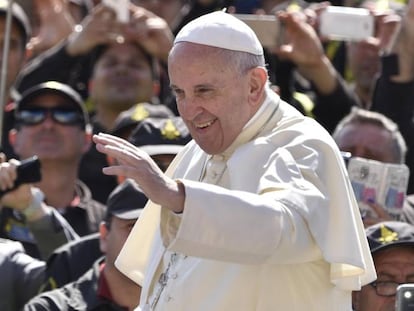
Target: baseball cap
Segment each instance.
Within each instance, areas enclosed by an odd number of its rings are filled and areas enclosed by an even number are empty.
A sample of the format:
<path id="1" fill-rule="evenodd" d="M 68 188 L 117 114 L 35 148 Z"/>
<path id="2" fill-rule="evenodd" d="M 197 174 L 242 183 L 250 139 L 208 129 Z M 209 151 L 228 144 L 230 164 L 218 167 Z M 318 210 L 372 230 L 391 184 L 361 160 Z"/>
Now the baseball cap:
<path id="1" fill-rule="evenodd" d="M 139 217 L 142 210 L 146 204 L 148 199 L 133 179 L 126 179 L 113 190 L 110 194 L 107 201 L 107 209 L 105 219 L 108 220 L 111 216 L 115 216 L 121 219 L 128 220 L 140 218 Z"/>
<path id="2" fill-rule="evenodd" d="M 32 32 L 28 16 L 27 15 L 23 9 L 18 3 L 14 2 L 13 3 L 11 7 L 11 12 L 13 20 L 18 24 L 22 31 L 24 35 L 24 41 L 27 42 L 31 36 L 31 32 Z M 9 7 L 9 1 L 7 0 L 0 0 L 0 14 L 5 15 L 7 14 Z"/>
<path id="3" fill-rule="evenodd" d="M 392 247 L 399 246 L 409 246 L 414 247 L 414 226 L 408 223 L 399 221 L 385 221 L 373 225 L 366 228 L 366 234 L 370 248 L 372 254 L 382 250 Z"/>
<path id="4" fill-rule="evenodd" d="M 139 147 L 151 156 L 165 154 L 177 154 L 183 147 L 186 144 L 191 140 L 191 137 L 188 129 L 181 117 L 175 116 L 176 117 L 162 118 L 147 118 L 141 121 L 138 125 L 132 132 L 128 140 L 133 144 Z"/>
<path id="5" fill-rule="evenodd" d="M 23 92 L 17 102 L 16 110 L 15 111 L 17 120 L 18 119 L 17 115 L 20 110 L 30 104 L 33 99 L 40 95 L 51 93 L 57 94 L 62 96 L 72 102 L 77 109 L 82 113 L 85 126 L 89 124 L 89 118 L 88 113 L 81 97 L 73 88 L 66 84 L 61 83 L 56 81 L 48 81 L 36 85 L 29 88 Z"/>
<path id="6" fill-rule="evenodd" d="M 112 131 L 112 135 L 121 136 L 124 132 L 134 128 L 144 119 L 150 117 L 164 118 L 171 117 L 175 116 L 173 112 L 167 106 L 159 104 L 153 104 L 145 102 L 146 103 L 139 103 L 124 111 L 120 113 L 118 117 L 116 118 L 114 127 Z"/>
<path id="7" fill-rule="evenodd" d="M 245 52 L 256 55 L 262 55 L 264 54 L 262 46 L 254 31 L 245 23 L 236 17 L 222 11 L 216 11 L 201 16 L 193 20 L 184 26 L 179 32 L 174 40 L 174 44 L 181 42 L 187 42 L 221 48 L 236 51 Z"/>

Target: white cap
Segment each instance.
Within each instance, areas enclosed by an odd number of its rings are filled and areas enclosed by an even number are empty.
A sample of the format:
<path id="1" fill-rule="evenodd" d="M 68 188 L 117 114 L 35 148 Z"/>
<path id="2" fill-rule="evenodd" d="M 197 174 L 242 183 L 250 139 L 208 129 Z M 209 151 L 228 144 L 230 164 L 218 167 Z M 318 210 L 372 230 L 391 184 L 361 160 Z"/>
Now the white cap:
<path id="1" fill-rule="evenodd" d="M 221 11 L 215 11 L 215 12 L 204 15 L 186 24 L 179 32 L 174 40 L 174 44 L 181 42 L 188 42 L 215 47 L 236 51 L 246 52 L 256 55 L 263 55 L 263 50 L 262 46 L 253 30 L 245 23 L 232 15 Z"/>

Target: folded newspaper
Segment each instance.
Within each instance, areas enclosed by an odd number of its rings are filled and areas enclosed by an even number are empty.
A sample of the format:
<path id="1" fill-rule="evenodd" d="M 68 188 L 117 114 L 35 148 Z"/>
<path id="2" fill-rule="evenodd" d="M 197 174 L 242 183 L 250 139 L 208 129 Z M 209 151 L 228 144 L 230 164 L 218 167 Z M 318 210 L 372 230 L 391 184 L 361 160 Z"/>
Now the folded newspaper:
<path id="1" fill-rule="evenodd" d="M 377 215 L 367 203 L 376 203 L 381 206 L 392 216 L 396 219 L 399 219 L 405 199 L 409 176 L 409 168 L 404 164 L 395 164 L 387 163 L 356 157 L 351 157 L 348 163 L 348 172 L 355 195 L 360 207 L 362 216 L 367 216 L 374 217 Z"/>

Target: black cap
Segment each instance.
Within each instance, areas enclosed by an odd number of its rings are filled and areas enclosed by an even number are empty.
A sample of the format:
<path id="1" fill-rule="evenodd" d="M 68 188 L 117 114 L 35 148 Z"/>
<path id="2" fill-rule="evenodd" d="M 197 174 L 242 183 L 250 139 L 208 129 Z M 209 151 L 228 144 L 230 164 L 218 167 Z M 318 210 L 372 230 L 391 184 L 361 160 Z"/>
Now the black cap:
<path id="1" fill-rule="evenodd" d="M 127 179 L 117 186 L 111 193 L 108 198 L 107 203 L 107 208 L 106 215 L 105 219 L 108 220 L 111 216 L 115 216 L 119 218 L 128 220 L 133 219 L 138 219 L 142 210 L 146 204 L 148 199 L 133 179 Z"/>
<path id="2" fill-rule="evenodd" d="M 21 96 L 17 102 L 16 110 L 15 111 L 16 113 L 26 106 L 30 104 L 33 99 L 40 95 L 51 93 L 57 94 L 62 96 L 72 102 L 78 109 L 82 113 L 84 121 L 85 121 L 84 125 L 89 124 L 89 116 L 83 101 L 81 97 L 78 92 L 68 85 L 55 81 L 47 81 L 49 82 L 44 82 L 31 87 L 24 91 Z"/>
<path id="3" fill-rule="evenodd" d="M 143 103 L 139 103 L 124 111 L 120 113 L 118 117 L 116 118 L 114 128 L 111 133 L 117 136 L 122 136 L 123 132 L 134 129 L 143 119 L 151 117 L 162 118 L 172 117 L 175 116 L 174 114 L 167 106 L 159 104 Z"/>
<path id="4" fill-rule="evenodd" d="M 32 30 L 30 24 L 29 19 L 27 15 L 23 9 L 18 3 L 14 2 L 12 3 L 11 10 L 12 16 L 14 21 L 18 24 L 22 31 L 25 37 L 24 40 L 26 43 L 30 39 Z M 5 0 L 0 0 L 0 14 L 2 14 L 6 15 L 8 11 L 9 7 L 9 2 L 11 1 Z"/>
<path id="5" fill-rule="evenodd" d="M 414 225 L 408 223 L 397 221 L 385 221 L 373 225 L 366 228 L 366 233 L 370 248 L 371 254 L 391 247 L 400 246 L 407 246 L 414 247 Z"/>
<path id="6" fill-rule="evenodd" d="M 183 147 L 186 144 L 191 140 L 191 137 L 188 129 L 181 117 L 176 116 L 169 118 L 147 118 L 141 121 L 131 134 L 128 140 L 136 146 L 138 146 L 149 154 L 150 156 L 164 154 L 177 154 Z"/>

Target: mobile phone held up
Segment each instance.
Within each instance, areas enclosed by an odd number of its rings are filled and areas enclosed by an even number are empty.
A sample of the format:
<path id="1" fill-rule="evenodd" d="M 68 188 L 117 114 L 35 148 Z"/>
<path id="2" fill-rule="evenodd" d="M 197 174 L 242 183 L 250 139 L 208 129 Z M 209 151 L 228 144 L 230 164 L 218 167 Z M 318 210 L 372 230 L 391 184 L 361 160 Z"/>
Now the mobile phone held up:
<path id="1" fill-rule="evenodd" d="M 129 21 L 129 5 L 130 1 L 128 0 L 101 0 L 104 5 L 109 7 L 115 11 L 117 18 L 118 21 L 122 23 L 128 23 Z"/>
<path id="2" fill-rule="evenodd" d="M 375 24 L 374 17 L 369 11 L 368 9 L 337 6 L 329 6 L 321 13 L 319 23 L 319 32 L 321 37 L 333 40 L 348 41 L 360 41 L 374 35 Z"/>
<path id="3" fill-rule="evenodd" d="M 279 20 L 273 15 L 242 14 L 232 14 L 236 17 L 248 25 L 256 34 L 262 46 L 268 48 L 278 46 L 281 44 L 283 36 L 282 26 Z"/>
<path id="4" fill-rule="evenodd" d="M 406 284 L 402 284 L 398 286 L 396 296 L 396 301 L 395 299 L 396 305 L 396 311 L 414 311 L 414 284 L 412 283 L 408 283 Z"/>

